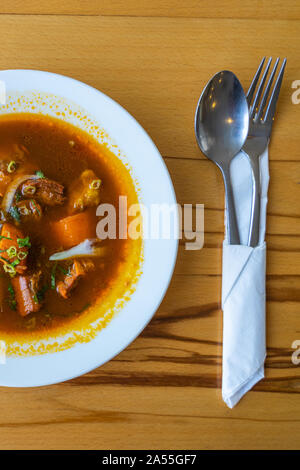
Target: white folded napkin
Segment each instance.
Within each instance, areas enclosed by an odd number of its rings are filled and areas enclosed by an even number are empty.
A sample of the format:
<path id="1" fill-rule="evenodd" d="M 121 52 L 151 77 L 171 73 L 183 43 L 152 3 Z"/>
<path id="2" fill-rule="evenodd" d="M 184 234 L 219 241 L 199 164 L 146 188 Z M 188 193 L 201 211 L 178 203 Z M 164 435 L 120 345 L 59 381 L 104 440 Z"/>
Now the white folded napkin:
<path id="1" fill-rule="evenodd" d="M 268 158 L 267 149 L 260 158 L 261 188 L 261 210 L 259 246 L 252 248 L 247 246 L 250 218 L 252 191 L 252 178 L 250 165 L 243 152 L 237 155 L 231 165 L 231 175 L 240 235 L 241 245 L 227 245 L 226 236 L 223 245 L 222 301 L 223 313 L 223 355 L 222 396 L 224 401 L 232 409 L 245 393 L 264 377 L 264 363 L 266 355 L 265 314 L 265 277 L 266 251 L 265 236 L 267 197 L 269 179 Z M 225 212 L 225 227 L 226 225 L 226 210 Z"/>

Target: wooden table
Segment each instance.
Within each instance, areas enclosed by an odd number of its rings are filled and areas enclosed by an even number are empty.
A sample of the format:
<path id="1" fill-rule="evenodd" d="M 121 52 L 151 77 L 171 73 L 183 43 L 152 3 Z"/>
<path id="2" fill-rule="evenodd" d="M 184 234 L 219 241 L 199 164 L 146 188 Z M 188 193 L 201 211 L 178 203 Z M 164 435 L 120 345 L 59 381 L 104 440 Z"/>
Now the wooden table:
<path id="1" fill-rule="evenodd" d="M 181 244 L 174 276 L 167 294 L 157 314 L 139 338 L 111 362 L 84 376 L 63 384 L 35 389 L 0 389 L 0 448 L 28 449 L 83 448 L 99 449 L 220 448 L 298 448 L 300 415 L 300 367 L 291 363 L 292 342 L 300 338 L 300 132 L 300 105 L 291 104 L 292 82 L 300 78 L 300 5 L 298 0 L 203 1 L 193 0 L 98 0 L 81 1 L 77 0 L 1 0 L 0 10 L 1 68 L 33 68 L 65 74 L 91 84 L 122 104 L 148 131 L 163 155 L 172 177 L 179 203 L 205 203 L 205 247 L 199 252 L 187 252 Z M 221 177 L 216 167 L 199 154 L 193 134 L 193 117 L 198 97 L 209 76 L 224 68 L 235 70 L 246 89 L 262 55 L 287 56 L 288 63 L 270 150 L 271 182 L 269 196 L 267 236 L 268 250 L 267 283 L 267 333 L 268 353 L 265 378 L 231 411 L 221 401 L 222 314 L 220 304 L 224 193 Z"/>

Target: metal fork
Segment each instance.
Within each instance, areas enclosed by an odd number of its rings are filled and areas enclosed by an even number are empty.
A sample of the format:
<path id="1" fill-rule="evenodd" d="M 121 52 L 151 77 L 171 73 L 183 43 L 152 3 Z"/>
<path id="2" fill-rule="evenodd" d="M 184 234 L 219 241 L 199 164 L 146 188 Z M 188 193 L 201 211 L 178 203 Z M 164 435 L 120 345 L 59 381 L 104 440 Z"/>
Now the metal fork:
<path id="1" fill-rule="evenodd" d="M 279 72 L 269 100 L 268 99 L 280 59 L 278 57 L 276 60 L 265 89 L 264 87 L 272 60 L 272 58 L 269 58 L 255 95 L 254 95 L 265 61 L 263 57 L 246 96 L 249 108 L 249 130 L 247 139 L 242 150 L 248 158 L 252 168 L 253 188 L 252 203 L 248 244 L 253 247 L 257 246 L 259 242 L 260 208 L 260 195 L 261 191 L 260 184 L 260 171 L 259 158 L 266 148 L 269 142 L 278 98 L 283 78 L 286 63 L 286 59 L 284 59 Z"/>

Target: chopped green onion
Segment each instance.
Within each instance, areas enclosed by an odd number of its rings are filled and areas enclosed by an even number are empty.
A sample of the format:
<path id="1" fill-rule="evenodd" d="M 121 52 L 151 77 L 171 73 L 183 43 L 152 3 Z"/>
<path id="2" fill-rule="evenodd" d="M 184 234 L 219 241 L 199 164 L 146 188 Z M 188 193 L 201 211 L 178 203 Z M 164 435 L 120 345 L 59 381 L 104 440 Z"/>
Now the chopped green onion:
<path id="1" fill-rule="evenodd" d="M 0 236 L 0 240 L 4 239 L 8 240 L 12 240 L 12 238 L 4 236 Z"/>
<path id="2" fill-rule="evenodd" d="M 11 262 L 11 266 L 15 267 L 16 266 L 19 264 L 20 264 L 20 260 L 19 259 L 15 259 L 15 260 Z"/>
<path id="3" fill-rule="evenodd" d="M 90 183 L 89 187 L 92 189 L 98 190 L 100 188 L 101 184 L 101 180 L 100 179 L 96 179 L 94 180 Z"/>
<path id="4" fill-rule="evenodd" d="M 25 186 L 24 190 L 23 188 L 23 193 L 26 195 L 31 195 L 31 196 L 35 194 L 36 190 L 36 187 L 32 185 L 27 185 L 29 186 Z"/>
<path id="5" fill-rule="evenodd" d="M 38 170 L 35 174 L 40 178 L 45 178 L 44 173 L 42 171 Z"/>
<path id="6" fill-rule="evenodd" d="M 7 171 L 10 173 L 13 173 L 16 169 L 16 162 L 12 160 L 13 161 L 10 161 L 7 167 Z"/>
<path id="7" fill-rule="evenodd" d="M 22 196 L 20 191 L 17 191 L 15 195 L 15 198 L 16 202 L 19 202 Z"/>
<path id="8" fill-rule="evenodd" d="M 28 253 L 23 251 L 19 251 L 17 255 L 18 259 L 21 261 L 25 259 L 27 257 Z"/>
<path id="9" fill-rule="evenodd" d="M 16 302 L 15 297 L 15 293 L 13 287 L 11 283 L 9 283 L 8 288 L 9 297 L 8 301 L 9 305 L 12 310 L 16 310 L 17 303 Z"/>
<path id="10" fill-rule="evenodd" d="M 40 303 L 44 298 L 45 293 L 48 289 L 49 287 L 46 283 L 37 293 L 37 298 Z"/>
<path id="11" fill-rule="evenodd" d="M 58 266 L 58 268 L 64 275 L 68 275 L 70 270 L 68 268 L 68 270 L 62 267 L 63 266 Z"/>
<path id="12" fill-rule="evenodd" d="M 8 255 L 9 258 L 12 258 L 16 256 L 17 254 L 17 250 L 15 246 L 10 246 L 6 251 Z"/>
<path id="13" fill-rule="evenodd" d="M 31 202 L 34 207 L 36 210 L 39 216 L 41 216 L 41 214 L 34 200 L 32 198 Z"/>
<path id="14" fill-rule="evenodd" d="M 25 205 L 23 206 L 19 206 L 18 209 L 20 215 L 25 216 L 29 214 L 29 211 Z"/>
<path id="15" fill-rule="evenodd" d="M 26 237 L 22 239 L 23 238 L 17 238 L 18 247 L 20 248 L 25 247 L 31 247 L 31 245 L 30 241 L 29 236 Z"/>
<path id="16" fill-rule="evenodd" d="M 4 264 L 3 268 L 5 272 L 11 275 L 12 277 L 15 276 L 16 272 L 15 268 L 11 265 L 13 264 L 5 263 L 7 264 Z"/>
<path id="17" fill-rule="evenodd" d="M 55 289 L 56 287 L 56 283 L 55 274 L 56 276 L 57 261 L 53 266 L 51 272 L 51 289 Z"/>
<path id="18" fill-rule="evenodd" d="M 10 295 L 10 296 L 13 300 L 15 297 L 15 293 L 11 283 L 10 283 L 8 287 L 8 291 Z"/>

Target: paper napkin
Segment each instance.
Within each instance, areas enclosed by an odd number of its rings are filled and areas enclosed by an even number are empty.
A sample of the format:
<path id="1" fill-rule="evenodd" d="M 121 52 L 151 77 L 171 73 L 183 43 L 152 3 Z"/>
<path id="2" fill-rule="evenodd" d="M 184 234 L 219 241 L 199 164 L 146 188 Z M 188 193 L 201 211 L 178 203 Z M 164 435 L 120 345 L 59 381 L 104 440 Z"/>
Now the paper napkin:
<path id="1" fill-rule="evenodd" d="M 231 165 L 231 175 L 240 234 L 241 245 L 228 245 L 225 234 L 223 247 L 222 301 L 223 313 L 223 355 L 222 396 L 224 401 L 231 408 L 235 406 L 242 396 L 264 377 L 264 363 L 266 355 L 265 298 L 265 282 L 266 248 L 265 239 L 267 195 L 269 179 L 268 158 L 267 149 L 260 158 L 261 194 L 260 235 L 259 246 L 252 248 L 247 246 L 247 242 L 249 230 L 252 193 L 252 178 L 250 165 L 247 158 L 242 152 L 236 156 Z"/>

